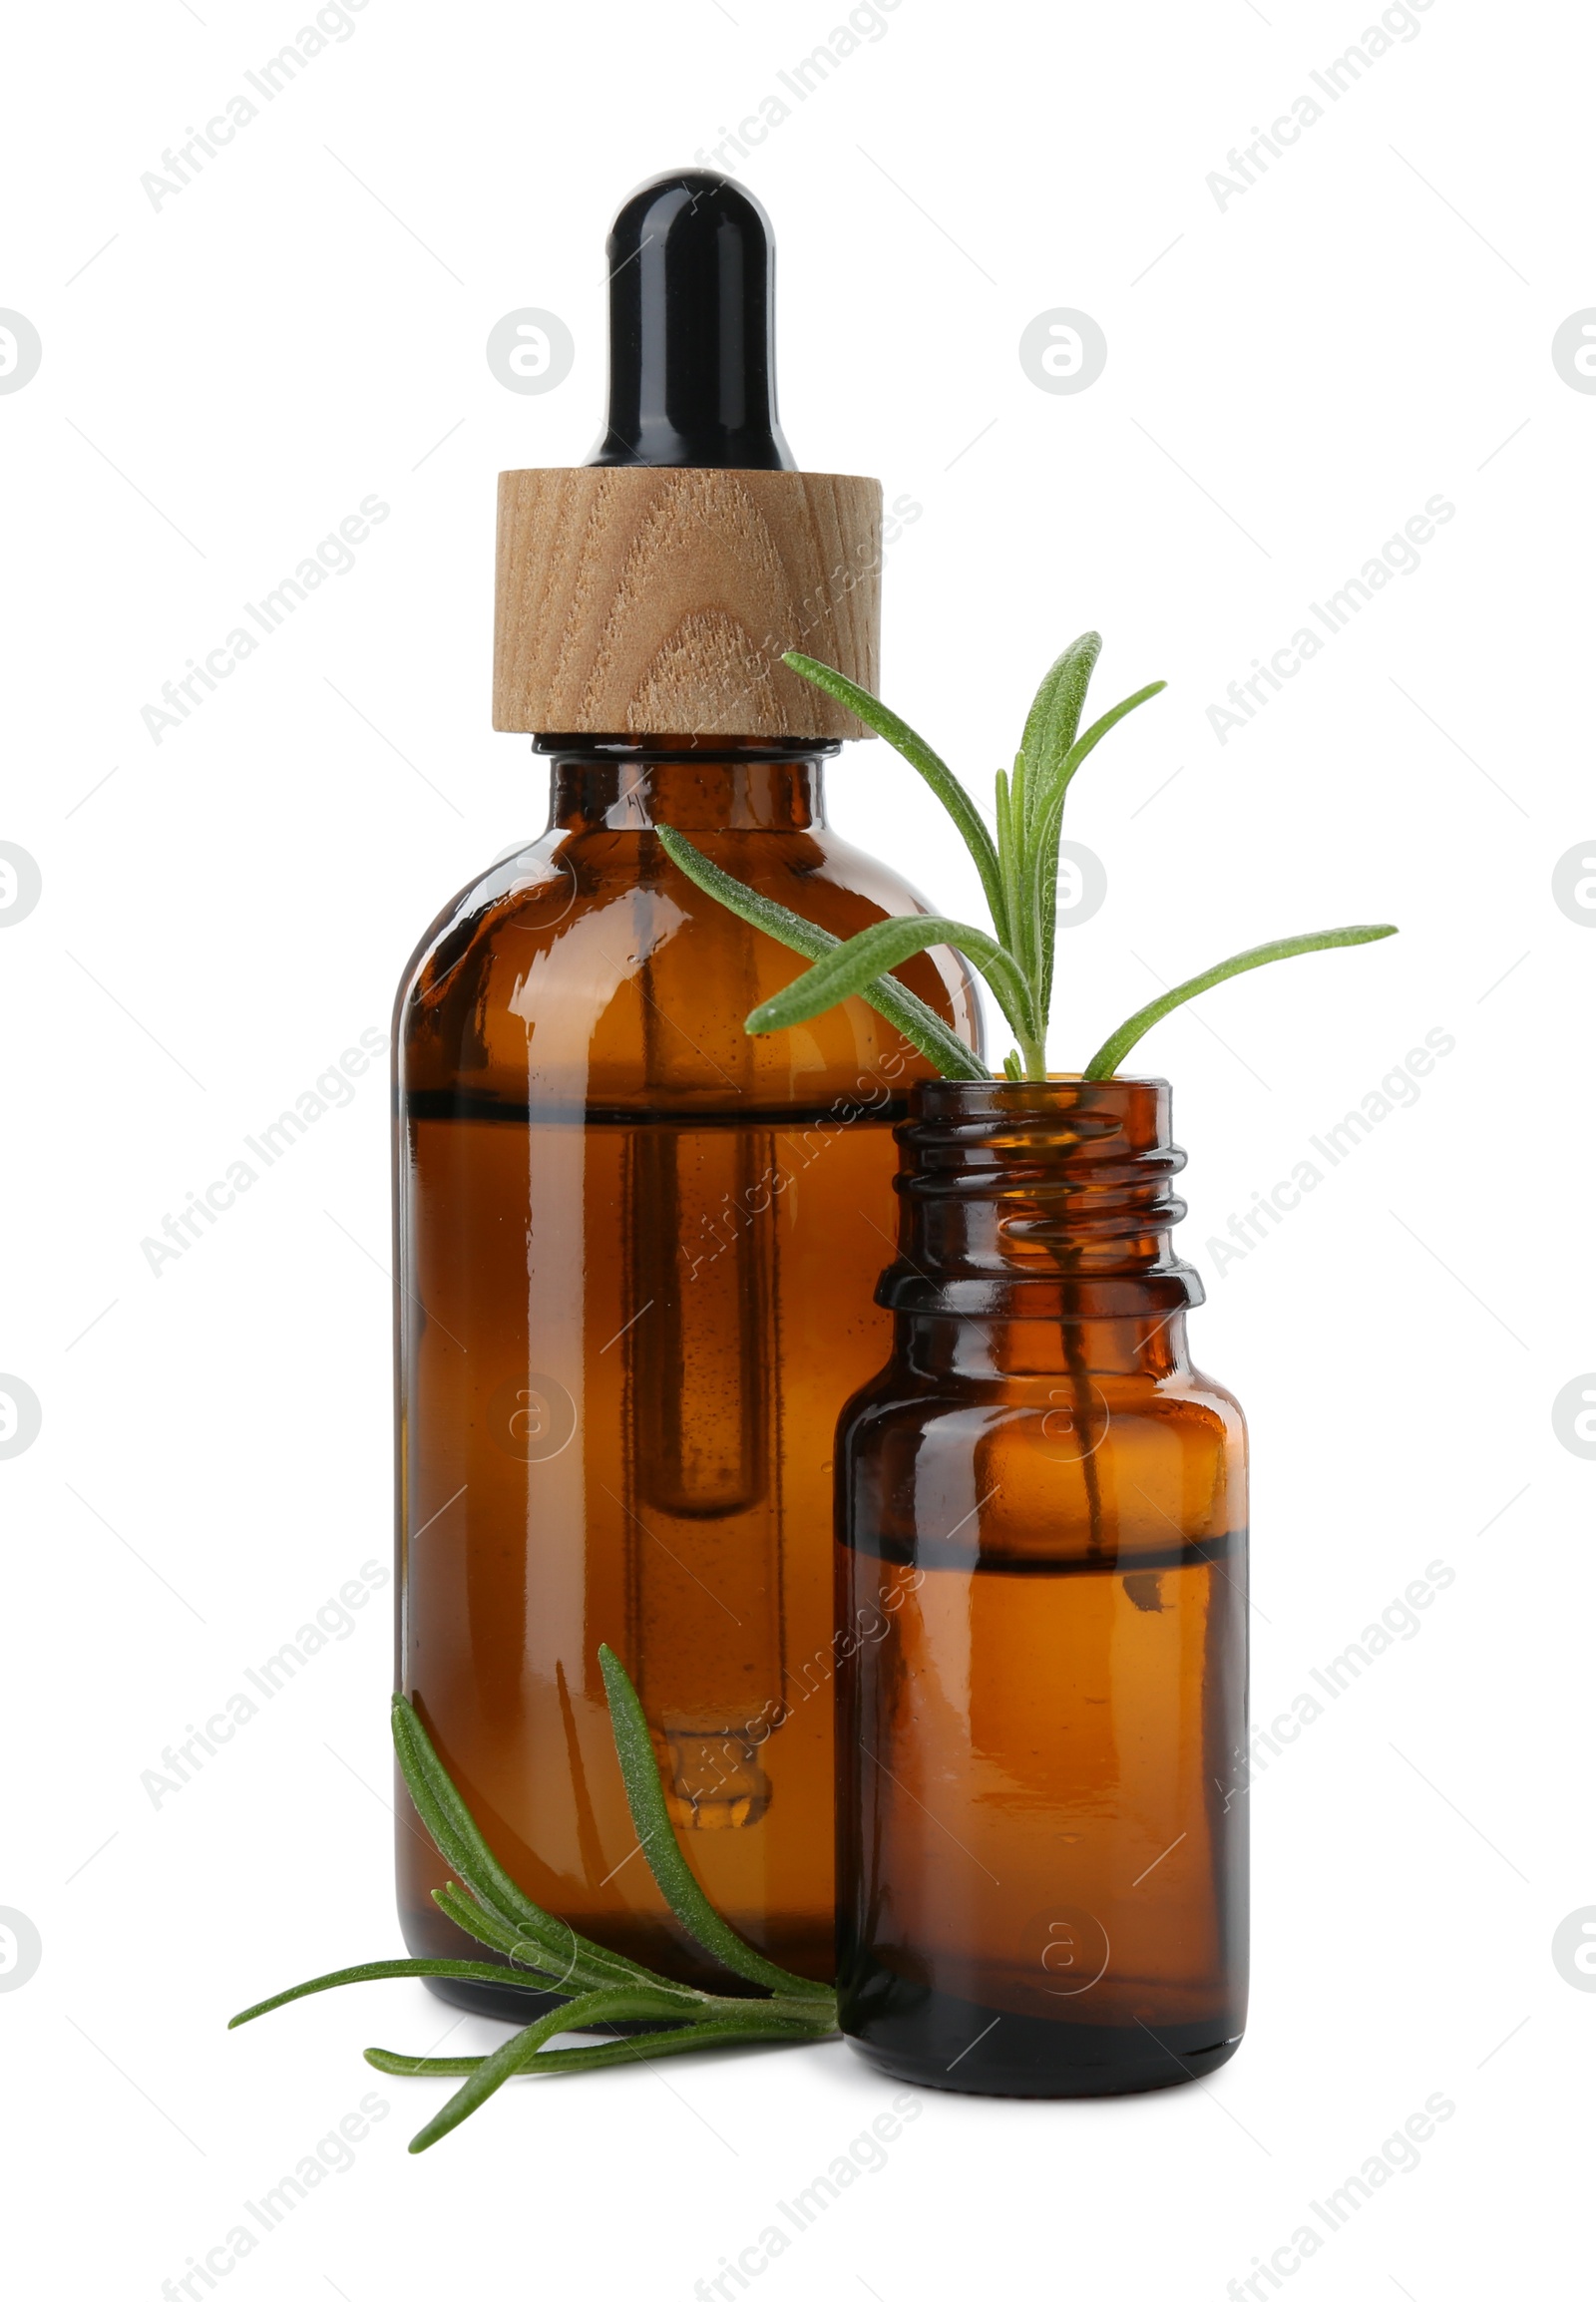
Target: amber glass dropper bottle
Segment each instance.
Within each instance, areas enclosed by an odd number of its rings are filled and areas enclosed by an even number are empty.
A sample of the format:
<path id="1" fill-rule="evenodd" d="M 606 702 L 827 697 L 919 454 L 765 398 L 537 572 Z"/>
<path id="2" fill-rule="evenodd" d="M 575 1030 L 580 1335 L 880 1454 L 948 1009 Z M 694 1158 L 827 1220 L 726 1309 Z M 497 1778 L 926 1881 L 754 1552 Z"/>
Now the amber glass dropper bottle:
<path id="1" fill-rule="evenodd" d="M 927 1061 L 857 999 L 797 1031 L 750 1039 L 742 1018 L 796 971 L 794 958 L 699 893 L 665 859 L 652 827 L 675 824 L 724 869 L 841 936 L 922 906 L 910 887 L 827 830 L 822 769 L 861 725 L 779 660 L 798 646 L 876 687 L 881 515 L 878 482 L 796 472 L 777 421 L 773 383 L 773 243 L 759 204 L 724 177 L 685 171 L 646 184 L 622 205 L 609 240 L 610 386 L 606 431 L 586 467 L 501 475 L 494 724 L 534 734 L 553 771 L 550 828 L 447 905 L 406 969 L 394 1028 L 399 1677 L 500 1859 L 532 1897 L 597 1939 L 688 1980 L 707 1976 L 636 1859 L 596 1655 L 608 1642 L 640 1688 L 674 1817 L 714 1904 L 770 1957 L 820 1979 L 833 1965 L 831 1455 L 839 1407 L 887 1355 L 891 1323 L 871 1297 L 893 1222 L 894 1125 Z M 483 1958 L 430 1899 L 445 1875 L 428 1843 L 400 1820 L 398 1899 L 412 1952 Z M 947 954 L 916 959 L 901 976 L 973 1042 L 978 1025 L 969 981 Z M 527 2020 L 526 1992 L 437 1984 L 454 2003 Z"/>

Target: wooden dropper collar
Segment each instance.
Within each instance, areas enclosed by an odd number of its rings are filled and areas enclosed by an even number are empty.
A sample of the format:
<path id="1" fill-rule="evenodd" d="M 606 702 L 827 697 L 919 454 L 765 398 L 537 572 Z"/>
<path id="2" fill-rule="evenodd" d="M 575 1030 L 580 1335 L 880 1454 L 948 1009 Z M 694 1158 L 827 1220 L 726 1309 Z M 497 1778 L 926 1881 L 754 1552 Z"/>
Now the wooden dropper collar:
<path id="1" fill-rule="evenodd" d="M 784 650 L 799 648 L 874 691 L 878 675 L 882 513 L 879 481 L 795 471 L 776 417 L 773 375 L 773 242 L 762 207 L 724 176 L 679 171 L 643 185 L 620 209 L 610 236 L 610 389 L 606 434 L 586 466 L 500 474 L 493 725 L 526 732 L 831 739 L 868 735 L 856 717 L 780 663 Z"/>

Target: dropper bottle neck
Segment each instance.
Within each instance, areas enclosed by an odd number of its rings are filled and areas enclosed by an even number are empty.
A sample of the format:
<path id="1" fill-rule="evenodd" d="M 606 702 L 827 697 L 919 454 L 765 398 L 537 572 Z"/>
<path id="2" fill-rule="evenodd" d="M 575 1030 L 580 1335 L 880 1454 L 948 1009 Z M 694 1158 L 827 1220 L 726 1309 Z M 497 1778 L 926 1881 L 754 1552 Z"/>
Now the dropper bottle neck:
<path id="1" fill-rule="evenodd" d="M 705 737 L 723 747 L 773 739 L 792 748 L 868 732 L 846 702 L 807 681 L 785 658 L 800 648 L 867 690 L 878 686 L 881 489 L 873 478 L 797 470 L 778 423 L 774 378 L 774 244 L 767 216 L 741 186 L 708 170 L 674 170 L 638 188 L 622 204 L 609 239 L 610 361 L 605 429 L 587 464 L 500 474 L 493 724 L 503 731 L 580 731 L 602 742 L 630 729 Z"/>
<path id="2" fill-rule="evenodd" d="M 536 737 L 534 748 L 552 759 L 552 831 L 645 831 L 663 822 L 685 832 L 802 831 L 825 828 L 823 764 L 841 749 L 837 742 L 750 739 L 734 746 L 693 737 L 626 738 L 561 735 Z"/>

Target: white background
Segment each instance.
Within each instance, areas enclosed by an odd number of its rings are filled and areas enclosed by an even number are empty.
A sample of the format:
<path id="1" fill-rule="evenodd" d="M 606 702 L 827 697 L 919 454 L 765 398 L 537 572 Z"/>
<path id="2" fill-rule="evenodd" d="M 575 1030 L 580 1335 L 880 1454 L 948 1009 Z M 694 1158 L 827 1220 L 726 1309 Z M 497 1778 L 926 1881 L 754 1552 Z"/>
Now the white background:
<path id="1" fill-rule="evenodd" d="M 222 2285 L 245 2299 L 477 2291 L 688 2298 L 871 2122 L 891 2094 L 841 2047 L 519 2086 L 425 2158 L 404 2153 L 443 2086 L 374 2079 L 362 2045 L 431 2050 L 451 2018 L 409 1982 L 318 2000 L 228 2037 L 228 2012 L 309 1972 L 399 1949 L 389 1887 L 387 1591 L 186 1786 L 154 1806 L 139 1777 L 390 1540 L 386 1115 L 378 1072 L 157 1279 L 140 1244 L 388 1008 L 405 956 L 451 893 L 543 817 L 546 770 L 488 723 L 495 471 L 582 460 L 600 423 L 603 232 L 621 195 L 782 95 L 791 113 L 738 168 L 780 236 L 782 418 L 801 465 L 874 474 L 922 507 L 887 567 L 885 692 L 986 789 L 1055 649 L 1088 623 L 1106 632 L 1100 704 L 1154 676 L 1171 683 L 1081 774 L 1066 830 L 1105 862 L 1109 900 L 1064 942 L 1054 1063 L 1066 1067 L 1156 987 L 1254 940 L 1344 921 L 1396 919 L 1399 940 L 1246 977 L 1149 1040 L 1191 1155 L 1186 1246 L 1210 1285 L 1196 1351 L 1245 1401 L 1255 1434 L 1255 1717 L 1269 1721 L 1434 1559 L 1453 1584 L 1255 1783 L 1255 2015 L 1241 2055 L 1206 2085 L 1109 2105 L 1026 2105 L 931 2095 L 890 2152 L 754 2283 L 772 2296 L 1222 2296 L 1437 2091 L 1455 2114 L 1286 2285 L 1317 2300 L 1542 2291 L 1584 2185 L 1573 2115 L 1596 2006 L 1553 1967 L 1553 1928 L 1596 1896 L 1585 1838 L 1591 1464 L 1557 1442 L 1550 1403 L 1588 1365 L 1589 934 L 1552 901 L 1553 865 L 1593 832 L 1587 699 L 1592 399 L 1553 369 L 1553 331 L 1596 299 L 1590 252 L 1587 12 L 1434 0 L 1335 104 L 1310 80 L 1379 17 L 1353 0 L 1159 0 L 1129 9 L 902 0 L 801 104 L 779 82 L 839 21 L 819 0 L 618 0 L 602 10 L 369 5 L 189 187 L 154 206 L 139 180 L 300 28 L 287 0 L 99 3 L 12 21 L 0 299 L 39 329 L 43 366 L 0 405 L 8 702 L 0 834 L 38 860 L 43 900 L 0 939 L 9 1079 L 0 1364 L 43 1402 L 42 1435 L 1 1467 L 9 1800 L 0 1900 L 38 1927 L 43 1963 L 0 2003 L 17 2291 L 154 2298 L 370 2092 L 388 2115 Z M 980 916 L 974 875 L 908 770 L 871 744 L 833 770 L 834 819 L 953 909 Z M 157 746 L 140 713 L 370 493 L 392 514 L 276 636 Z M 1223 745 L 1205 714 L 1436 494 L 1456 507 L 1420 558 Z M 1221 1276 L 1206 1244 L 1436 1027 L 1456 1048 L 1294 1213 Z M 522 305 L 560 314 L 578 350 L 559 390 L 516 397 L 487 368 L 488 329 Z M 1055 306 L 1096 318 L 1109 361 L 1089 391 L 1045 393 L 1020 368 L 1020 330 Z M 1306 91 L 1326 115 L 1223 207 L 1205 180 Z"/>

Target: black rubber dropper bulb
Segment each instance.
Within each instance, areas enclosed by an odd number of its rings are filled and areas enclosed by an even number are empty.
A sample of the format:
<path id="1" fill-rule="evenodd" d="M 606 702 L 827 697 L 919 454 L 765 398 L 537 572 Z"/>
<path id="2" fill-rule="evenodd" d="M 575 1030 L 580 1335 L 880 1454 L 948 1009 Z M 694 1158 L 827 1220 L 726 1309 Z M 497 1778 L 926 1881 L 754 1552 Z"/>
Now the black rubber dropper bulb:
<path id="1" fill-rule="evenodd" d="M 610 322 L 609 398 L 605 436 L 588 460 L 589 465 L 795 470 L 777 418 L 774 379 L 774 242 L 768 218 L 756 199 L 728 178 L 708 171 L 677 171 L 649 181 L 632 193 L 617 212 L 607 243 Z"/>

